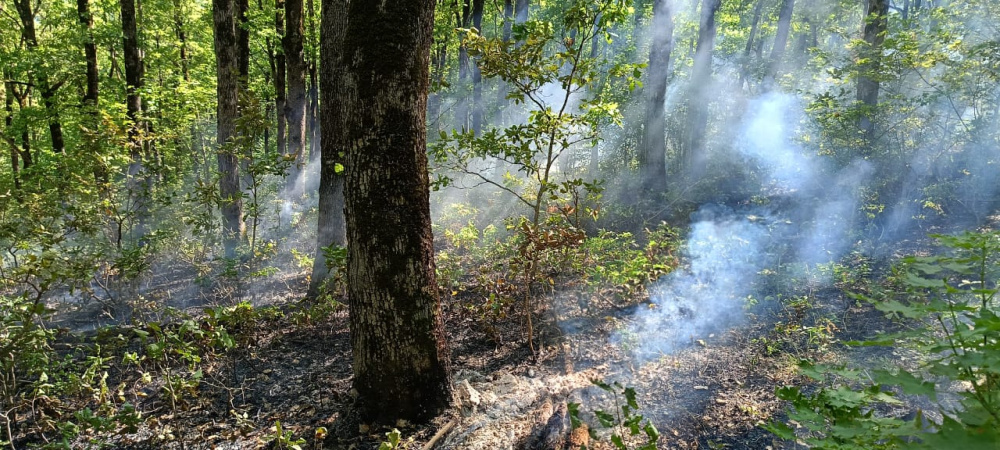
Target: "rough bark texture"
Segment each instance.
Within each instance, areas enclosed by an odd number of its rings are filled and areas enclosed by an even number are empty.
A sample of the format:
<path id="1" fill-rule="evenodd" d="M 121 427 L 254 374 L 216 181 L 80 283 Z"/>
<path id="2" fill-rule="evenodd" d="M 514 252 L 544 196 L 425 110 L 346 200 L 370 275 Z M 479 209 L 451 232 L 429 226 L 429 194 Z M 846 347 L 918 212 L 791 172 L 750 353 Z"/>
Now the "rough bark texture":
<path id="1" fill-rule="evenodd" d="M 346 77 L 343 94 L 348 145 L 346 191 L 348 249 L 348 290 L 355 390 L 359 393 L 363 417 L 383 423 L 393 423 L 400 418 L 423 422 L 448 407 L 451 396 L 447 354 L 441 322 L 430 222 L 425 117 L 428 86 L 429 51 L 432 38 L 434 0 L 400 0 L 385 3 L 357 1 L 350 4 L 344 50 Z"/>
<path id="2" fill-rule="evenodd" d="M 712 61 L 717 30 L 715 18 L 721 4 L 721 0 L 702 0 L 701 16 L 692 72 L 691 85 L 688 101 L 688 136 L 684 158 L 686 176 L 696 176 L 700 173 L 703 160 L 704 144 L 708 120 L 709 87 L 711 83 L 712 67 Z"/>
<path id="3" fill-rule="evenodd" d="M 321 131 L 319 203 L 318 209 L 317 248 L 307 297 L 314 298 L 320 294 L 320 288 L 329 275 L 324 253 L 322 248 L 331 245 L 346 246 L 347 242 L 344 208 L 344 178 L 336 172 L 336 165 L 345 163 L 341 155 L 345 153 L 343 128 L 345 124 L 344 119 L 346 113 L 343 108 L 344 100 L 339 98 L 340 88 L 345 83 L 342 48 L 347 27 L 347 10 L 350 0 L 323 0 L 321 7 L 321 45 L 320 84 L 321 107 L 320 120 Z"/>
<path id="4" fill-rule="evenodd" d="M 664 104 L 667 85 L 668 70 L 673 44 L 673 22 L 668 0 L 655 0 L 651 31 L 653 30 L 648 69 L 648 77 L 644 92 L 646 98 L 645 127 L 641 157 L 641 175 L 643 188 L 647 191 L 659 193 L 666 190 L 666 131 Z"/>
<path id="5" fill-rule="evenodd" d="M 860 66 L 857 87 L 857 99 L 863 106 L 859 123 L 859 127 L 864 134 L 866 139 L 870 140 L 874 139 L 875 127 L 874 116 L 878 101 L 880 86 L 878 74 L 881 68 L 881 52 L 888 24 L 887 18 L 889 6 L 889 0 L 868 0 L 865 13 L 862 37 L 867 45 L 859 56 L 863 62 Z"/>
<path id="6" fill-rule="evenodd" d="M 306 138 L 306 68 L 303 51 L 303 0 L 286 0 L 285 7 L 286 32 L 283 38 L 282 43 L 287 66 L 287 100 L 285 110 L 287 125 L 287 154 L 294 155 L 295 161 L 289 177 L 289 182 L 294 183 L 298 175 L 298 170 L 301 166 Z"/>
<path id="7" fill-rule="evenodd" d="M 238 62 L 238 37 L 236 29 L 237 6 L 235 0 L 213 0 L 213 20 L 215 32 L 214 40 L 217 69 L 217 140 L 219 144 L 217 155 L 218 169 L 220 173 L 220 203 L 223 219 L 224 245 L 226 257 L 234 257 L 236 249 L 243 235 L 242 200 L 240 189 L 239 164 L 235 152 L 226 145 L 235 134 L 238 115 L 239 71 Z"/>
<path id="8" fill-rule="evenodd" d="M 59 114 L 55 104 L 55 93 L 59 86 L 51 87 L 45 68 L 34 74 L 35 81 L 41 94 L 47 116 L 53 152 L 62 153 L 65 147 Z M 22 37 L 29 52 L 37 51 L 38 44 L 35 26 L 35 15 L 32 6 L 32 0 L 14 0 L 15 7 L 21 20 L 21 27 Z"/>
<path id="9" fill-rule="evenodd" d="M 286 60 L 283 52 L 280 48 L 276 53 L 275 60 L 275 101 L 277 125 L 277 132 L 276 139 L 278 152 L 283 155 L 286 154 L 286 122 L 285 118 L 286 108 Z M 279 39 L 283 39 L 285 34 L 284 15 L 284 0 L 275 0 L 275 26 L 277 35 Z"/>

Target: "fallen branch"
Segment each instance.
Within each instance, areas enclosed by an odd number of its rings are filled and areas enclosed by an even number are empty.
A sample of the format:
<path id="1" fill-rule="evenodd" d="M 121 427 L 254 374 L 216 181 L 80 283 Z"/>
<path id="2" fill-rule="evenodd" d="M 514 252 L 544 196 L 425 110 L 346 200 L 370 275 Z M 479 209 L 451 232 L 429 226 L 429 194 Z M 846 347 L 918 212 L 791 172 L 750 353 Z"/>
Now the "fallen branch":
<path id="1" fill-rule="evenodd" d="M 456 421 L 453 419 L 437 431 L 428 442 L 423 445 L 422 450 L 428 450 L 432 449 L 437 442 L 442 438 L 456 425 Z"/>

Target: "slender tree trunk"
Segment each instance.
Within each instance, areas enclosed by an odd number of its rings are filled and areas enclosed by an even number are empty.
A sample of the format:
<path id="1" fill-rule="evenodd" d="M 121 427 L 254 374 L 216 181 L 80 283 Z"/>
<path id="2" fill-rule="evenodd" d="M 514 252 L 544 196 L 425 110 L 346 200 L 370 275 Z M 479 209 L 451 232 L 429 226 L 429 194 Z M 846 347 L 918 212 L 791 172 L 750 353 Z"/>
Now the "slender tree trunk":
<path id="1" fill-rule="evenodd" d="M 303 0 L 285 0 L 285 9 L 286 32 L 282 42 L 287 66 L 287 84 L 288 96 L 286 104 L 286 118 L 288 126 L 288 154 L 294 157 L 294 162 L 287 181 L 289 187 L 294 189 L 303 161 L 304 145 L 306 141 L 306 70 L 303 52 Z"/>
<path id="2" fill-rule="evenodd" d="M 14 96 L 13 83 L 9 81 L 4 81 L 4 99 L 6 116 L 5 117 L 5 132 L 10 133 L 13 129 L 13 108 Z M 13 139 L 9 134 L 5 140 L 9 140 L 10 155 L 13 183 L 16 191 L 20 192 L 21 187 L 19 169 L 19 154 L 20 150 Z M 4 71 L 3 75 L 5 79 L 10 79 L 9 75 Z"/>
<path id="3" fill-rule="evenodd" d="M 515 24 L 519 25 L 524 23 L 528 21 L 529 15 L 529 10 L 530 0 L 515 0 L 514 9 Z"/>
<path id="4" fill-rule="evenodd" d="M 651 29 L 653 33 L 647 74 L 647 83 L 645 87 L 646 109 L 646 116 L 640 167 L 643 189 L 652 193 L 663 193 L 666 189 L 666 130 L 664 105 L 667 83 L 669 62 L 673 45 L 673 21 L 671 15 L 669 0 L 654 0 L 652 24 Z"/>
<path id="5" fill-rule="evenodd" d="M 102 158 L 98 136 L 101 119 L 99 107 L 99 74 L 97 56 L 97 48 L 93 34 L 93 16 L 90 10 L 89 0 L 77 0 L 77 10 L 80 23 L 84 30 L 84 51 L 86 63 L 86 90 L 82 100 L 84 119 L 82 123 L 89 158 L 93 160 L 93 170 L 95 181 L 99 184 L 102 194 L 106 191 L 106 186 L 109 181 L 107 167 Z"/>
<path id="6" fill-rule="evenodd" d="M 461 32 L 458 50 L 458 83 L 459 93 L 456 104 L 454 108 L 455 113 L 454 128 L 466 131 L 469 127 L 469 98 L 467 95 L 467 91 L 470 75 L 470 63 L 467 48 L 465 44 L 465 34 Z M 463 4 L 461 15 L 458 19 L 457 27 L 464 29 L 471 27 L 471 13 L 473 0 L 462 0 Z"/>
<path id="7" fill-rule="evenodd" d="M 477 62 L 469 66 L 472 74 L 473 90 L 473 104 L 471 122 L 471 128 L 474 134 L 478 136 L 481 132 L 484 118 L 484 108 L 482 94 L 482 75 Z M 485 0 L 472 0 L 472 25 L 482 34 L 482 24 L 483 12 Z"/>
<path id="8" fill-rule="evenodd" d="M 50 84 L 47 72 L 43 69 L 35 71 L 35 78 L 40 92 L 47 117 L 53 152 L 62 153 L 65 147 L 59 114 L 55 102 L 55 95 L 61 83 L 54 86 Z M 32 6 L 32 0 L 14 0 L 15 7 L 21 20 L 21 27 L 22 37 L 29 53 L 35 53 L 38 49 L 38 44 L 35 25 L 35 15 Z"/>
<path id="9" fill-rule="evenodd" d="M 247 86 L 249 79 L 249 70 L 250 52 L 249 41 L 250 33 L 247 27 L 248 22 L 247 13 L 249 9 L 249 0 L 236 0 L 238 20 L 235 24 L 237 39 L 237 51 L 239 79 L 240 86 Z"/>
<path id="10" fill-rule="evenodd" d="M 142 107 L 141 92 L 145 82 L 144 66 L 139 47 L 136 14 L 135 0 L 120 0 L 121 19 L 123 34 L 123 54 L 125 69 L 126 91 L 126 116 L 129 122 L 127 135 L 130 155 L 130 162 L 128 170 L 128 187 L 136 219 L 134 230 L 135 237 L 140 238 L 146 234 L 146 218 L 148 214 L 149 192 L 149 180 L 140 175 L 144 171 L 145 157 L 143 147 L 144 118 L 142 116 Z"/>
<path id="11" fill-rule="evenodd" d="M 739 84 L 742 87 L 749 80 L 751 61 L 751 53 L 754 47 L 755 40 L 759 30 L 760 21 L 765 0 L 757 0 L 752 17 L 751 28 L 743 54 L 743 62 L 740 75 L 741 78 Z"/>
<path id="12" fill-rule="evenodd" d="M 275 104 L 277 124 L 276 137 L 277 149 L 280 155 L 287 155 L 286 142 L 286 106 L 287 102 L 286 93 L 286 61 L 283 49 L 278 47 L 275 58 Z M 276 33 L 279 39 L 283 40 L 285 35 L 284 14 L 284 0 L 275 0 L 275 23 Z"/>
<path id="13" fill-rule="evenodd" d="M 236 21 L 238 14 L 236 0 L 213 0 L 213 22 L 215 34 L 214 39 L 217 75 L 217 138 L 219 146 L 217 154 L 218 170 L 220 174 L 219 188 L 220 206 L 223 218 L 224 248 L 226 258 L 235 257 L 235 251 L 242 238 L 244 229 L 238 158 L 229 141 L 236 135 L 236 123 L 238 118 L 239 64 L 238 36 L 236 30 Z"/>
<path id="14" fill-rule="evenodd" d="M 889 0 L 868 0 L 863 23 L 862 37 L 866 45 L 859 56 L 865 61 L 860 65 L 857 86 L 857 101 L 861 103 L 862 109 L 859 121 L 859 127 L 869 142 L 874 138 L 876 127 L 874 119 L 878 103 L 880 84 L 878 74 L 881 68 L 881 51 L 888 25 L 888 18 Z"/>
<path id="15" fill-rule="evenodd" d="M 691 87 L 688 100 L 688 138 L 685 150 L 684 161 L 687 176 L 696 176 L 700 173 L 704 159 L 704 143 L 706 138 L 708 118 L 708 104 L 710 100 L 710 91 L 709 87 L 712 81 L 712 62 L 717 28 L 715 17 L 721 5 L 721 0 L 702 0 L 702 6 L 700 23 L 692 70 Z"/>
<path id="16" fill-rule="evenodd" d="M 428 101 L 428 119 L 433 130 L 440 130 L 442 126 L 440 122 L 441 110 L 441 98 L 442 94 L 440 91 L 443 87 L 445 79 L 445 72 L 447 60 L 447 39 L 436 43 L 433 58 L 433 69 L 432 76 L 434 80 L 434 90 L 438 91 L 430 95 Z M 432 133 L 431 137 L 435 136 L 437 133 Z"/>
<path id="17" fill-rule="evenodd" d="M 320 82 L 321 108 L 320 121 L 321 131 L 319 204 L 316 253 L 307 297 L 315 298 L 322 293 L 320 288 L 329 275 L 323 247 L 347 245 L 346 226 L 344 211 L 344 175 L 337 172 L 337 166 L 345 163 L 343 156 L 347 152 L 344 136 L 344 129 L 349 112 L 344 109 L 340 89 L 346 82 L 343 55 L 343 46 L 347 29 L 347 10 L 351 0 L 323 0 L 321 11 L 320 53 L 322 60 L 320 66 Z"/>
<path id="18" fill-rule="evenodd" d="M 188 46 L 184 20 L 184 12 L 182 6 L 181 0 L 174 0 L 174 21 L 175 31 L 179 44 L 180 60 L 184 82 L 190 82 L 189 58 L 188 53 Z"/>
<path id="19" fill-rule="evenodd" d="M 307 126 L 308 130 L 309 148 L 309 161 L 313 162 L 320 156 L 320 138 L 321 130 L 318 123 L 319 107 L 318 64 L 316 52 L 311 52 L 307 58 L 308 64 L 309 87 L 308 94 L 309 104 Z M 308 36 L 311 49 L 317 43 L 316 24 L 316 20 L 314 4 L 314 0 L 307 0 L 308 24 Z"/>
<path id="20" fill-rule="evenodd" d="M 503 15 L 502 38 L 504 42 L 509 42 L 512 37 L 512 30 L 514 19 L 514 0 L 504 0 Z"/>
<path id="21" fill-rule="evenodd" d="M 347 82 L 340 100 L 347 112 L 347 178 L 348 294 L 350 301 L 350 328 L 353 353 L 354 387 L 359 394 L 363 416 L 381 423 L 395 423 L 397 419 L 426 421 L 448 408 L 451 399 L 448 354 L 444 338 L 436 280 L 430 220 L 425 117 L 428 86 L 429 51 L 432 39 L 434 2 L 430 0 L 399 0 L 385 3 L 357 1 L 350 5 L 344 49 Z"/>
<path id="22" fill-rule="evenodd" d="M 33 164 L 34 159 L 32 155 L 30 138 L 28 127 L 24 126 L 21 131 L 21 144 L 19 152 L 22 170 L 30 168 Z M 23 91 L 19 92 L 14 88 L 14 83 L 7 81 L 4 88 L 9 88 L 13 98 L 16 99 L 20 111 L 24 111 L 27 106 L 28 98 L 30 94 L 30 87 L 25 87 Z M 8 125 L 12 132 L 13 124 L 13 114 L 12 109 L 8 117 Z M 10 73 L 5 72 L 6 79 L 10 80 Z M 16 142 L 10 144 L 16 148 Z"/>
<path id="23" fill-rule="evenodd" d="M 773 86 L 785 52 L 791 27 L 791 22 L 794 6 L 794 0 L 782 0 L 777 29 L 770 57 L 770 61 L 768 67 L 765 77 L 764 86 L 766 90 L 770 90 Z"/>

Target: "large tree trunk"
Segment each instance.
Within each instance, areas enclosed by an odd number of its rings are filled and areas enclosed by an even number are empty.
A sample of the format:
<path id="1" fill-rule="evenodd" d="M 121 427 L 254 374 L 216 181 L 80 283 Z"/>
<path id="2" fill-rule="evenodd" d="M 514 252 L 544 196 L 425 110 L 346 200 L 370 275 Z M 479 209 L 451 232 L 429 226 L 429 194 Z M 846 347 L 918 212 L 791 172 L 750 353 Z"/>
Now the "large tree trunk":
<path id="1" fill-rule="evenodd" d="M 688 104 L 688 137 L 685 150 L 684 159 L 685 175 L 690 176 L 697 176 L 701 170 L 705 159 L 704 150 L 704 143 L 706 138 L 708 118 L 708 104 L 710 100 L 710 88 L 712 73 L 712 60 L 717 29 L 715 17 L 721 5 L 721 0 L 702 0 L 701 17 L 693 64 L 691 81 L 692 85 L 689 93 Z"/>
<path id="2" fill-rule="evenodd" d="M 773 86 L 785 52 L 791 27 L 791 22 L 794 6 L 794 0 L 782 0 L 777 29 L 770 57 L 770 60 L 764 84 L 765 89 L 770 90 Z"/>
<path id="3" fill-rule="evenodd" d="M 881 66 L 881 51 L 888 25 L 887 17 L 889 8 L 889 0 L 868 0 L 864 20 L 862 37 L 866 45 L 859 56 L 865 62 L 860 65 L 857 87 L 857 100 L 863 105 L 859 121 L 859 127 L 868 141 L 873 140 L 876 128 L 874 119 L 879 97 L 880 83 L 878 76 Z"/>
<path id="4" fill-rule="evenodd" d="M 217 67 L 217 138 L 219 146 L 217 154 L 218 170 L 220 174 L 219 189 L 220 203 L 223 219 L 223 241 L 226 258 L 235 257 L 235 251 L 242 238 L 244 229 L 238 158 L 235 150 L 229 141 L 235 136 L 238 113 L 239 74 L 238 37 L 236 30 L 237 6 L 235 0 L 213 0 L 213 22 L 215 30 L 214 42 Z"/>
<path id="5" fill-rule="evenodd" d="M 451 398 L 447 351 L 440 314 L 430 221 L 425 117 L 428 88 L 429 51 L 432 39 L 434 0 L 399 0 L 385 3 L 361 1 L 351 2 L 344 48 L 346 77 L 344 95 L 338 96 L 349 115 L 344 130 L 348 141 L 346 190 L 348 249 L 348 293 L 350 301 L 350 330 L 353 352 L 354 388 L 358 391 L 364 417 L 383 423 L 394 423 L 398 419 L 424 421 L 447 409 Z"/>
<path id="6" fill-rule="evenodd" d="M 277 124 L 277 130 L 276 139 L 278 153 L 284 155 L 286 154 L 286 105 L 287 101 L 286 94 L 286 61 L 283 49 L 279 49 L 276 53 L 275 60 L 275 75 L 274 79 L 275 87 L 275 104 Z M 275 27 L 278 38 L 283 40 L 285 34 L 284 15 L 284 0 L 275 0 Z"/>
<path id="7" fill-rule="evenodd" d="M 648 192 L 661 193 L 666 190 L 666 145 L 664 104 L 667 85 L 669 62 L 673 45 L 673 22 L 670 9 L 669 0 L 655 0 L 651 30 L 653 31 L 645 91 L 646 102 L 645 127 L 641 157 L 641 175 L 643 188 Z"/>
<path id="8" fill-rule="evenodd" d="M 286 32 L 282 41 L 287 67 L 287 86 L 288 94 L 286 106 L 286 118 L 288 126 L 288 154 L 294 157 L 293 167 L 289 174 L 288 185 L 294 188 L 301 167 L 306 139 L 306 69 L 303 51 L 303 0 L 286 0 L 285 5 Z"/>
<path id="9" fill-rule="evenodd" d="M 321 50 L 320 79 L 321 110 L 320 119 L 321 132 L 319 204 L 317 232 L 317 246 L 307 298 L 315 298 L 321 293 L 320 288 L 329 275 L 323 248 L 331 245 L 346 246 L 347 242 L 344 208 L 344 177 L 336 171 L 337 165 L 345 163 L 342 156 L 346 151 L 344 136 L 345 116 L 350 113 L 343 108 L 343 101 L 338 98 L 340 87 L 346 83 L 342 50 L 347 26 L 347 10 L 350 0 L 323 0 L 321 7 L 321 23 L 320 46 Z"/>
<path id="10" fill-rule="evenodd" d="M 34 74 L 38 88 L 41 94 L 44 108 L 45 108 L 53 152 L 62 153 L 65 147 L 59 114 L 55 102 L 55 94 L 59 87 L 50 85 L 48 75 L 43 68 Z M 29 52 L 33 53 L 37 51 L 38 45 L 35 24 L 35 15 L 32 6 L 32 0 L 14 0 L 15 7 L 21 20 L 21 27 L 22 37 Z"/>
<path id="11" fill-rule="evenodd" d="M 85 30 L 84 45 L 84 51 L 86 63 L 86 90 L 82 100 L 84 119 L 83 123 L 86 145 L 93 164 L 93 173 L 96 181 L 101 187 L 101 192 L 105 193 L 105 187 L 109 180 L 107 167 L 100 154 L 100 146 L 98 138 L 99 127 L 101 120 L 99 106 L 99 74 L 97 58 L 97 48 L 93 34 L 93 16 L 90 10 L 89 0 L 77 0 L 77 10 L 80 23 Z"/>

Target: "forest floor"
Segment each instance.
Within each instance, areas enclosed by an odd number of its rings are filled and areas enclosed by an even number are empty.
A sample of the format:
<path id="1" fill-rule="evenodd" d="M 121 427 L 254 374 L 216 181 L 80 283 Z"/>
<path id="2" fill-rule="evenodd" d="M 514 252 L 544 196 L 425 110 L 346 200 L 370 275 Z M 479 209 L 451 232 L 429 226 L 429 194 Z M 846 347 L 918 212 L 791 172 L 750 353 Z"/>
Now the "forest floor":
<path id="1" fill-rule="evenodd" d="M 484 333 L 480 322 L 469 314 L 461 295 L 444 297 L 443 308 L 456 390 L 455 408 L 426 425 L 402 423 L 380 428 L 363 423 L 356 414 L 351 387 L 351 357 L 346 306 L 322 315 L 297 314 L 296 300 L 304 294 L 306 279 L 299 269 L 270 274 L 257 288 L 256 305 L 276 304 L 273 314 L 230 323 L 229 332 L 236 337 L 236 347 L 226 352 L 202 352 L 195 362 L 180 357 L 142 366 L 125 362 L 122 355 L 140 351 L 150 330 L 119 326 L 93 330 L 87 325 L 102 317 L 92 304 L 57 318 L 64 350 L 80 343 L 100 346 L 106 359 L 108 395 L 135 406 L 142 419 L 134 433 L 114 431 L 83 433 L 72 447 L 149 448 L 288 448 L 377 449 L 392 428 L 398 428 L 404 448 L 492 449 L 547 448 L 544 432 L 559 420 L 565 427 L 568 404 L 579 404 L 579 418 L 594 427 L 598 422 L 594 412 L 619 410 L 625 399 L 595 385 L 594 380 L 634 388 L 642 416 L 660 431 L 659 448 L 720 448 L 759 449 L 788 447 L 761 426 L 782 417 L 783 404 L 775 396 L 776 387 L 803 382 L 795 370 L 798 359 L 831 360 L 845 357 L 843 341 L 869 338 L 897 326 L 871 307 L 846 295 L 860 286 L 842 283 L 808 290 L 808 303 L 763 302 L 746 310 L 744 319 L 710 334 L 684 337 L 666 353 L 638 358 L 629 348 L 637 344 L 621 338 L 637 308 L 655 307 L 646 301 L 624 305 L 608 295 L 591 291 L 584 303 L 572 278 L 553 282 L 548 292 L 537 299 L 535 353 L 525 343 L 523 317 L 514 315 L 495 322 L 491 333 Z M 191 284 L 197 274 L 178 269 L 148 285 L 145 291 L 159 295 L 164 304 L 198 315 L 206 306 L 235 300 L 230 291 Z M 38 433 L 44 409 L 12 425 L 17 444 L 44 443 L 53 433 Z M 876 365 L 906 358 L 891 348 L 852 349 L 850 360 Z M 63 409 L 85 407 L 95 394 L 56 400 Z M 613 448 L 607 439 L 616 429 L 600 429 L 588 448 Z M 869 262 L 873 281 L 888 269 L 888 262 Z M 905 254 L 928 248 L 925 240 L 907 242 Z M 903 406 L 889 414 L 905 415 L 913 408 Z M 212 331 L 212 326 L 201 323 L 202 331 Z M 645 443 L 639 435 L 631 443 Z"/>

